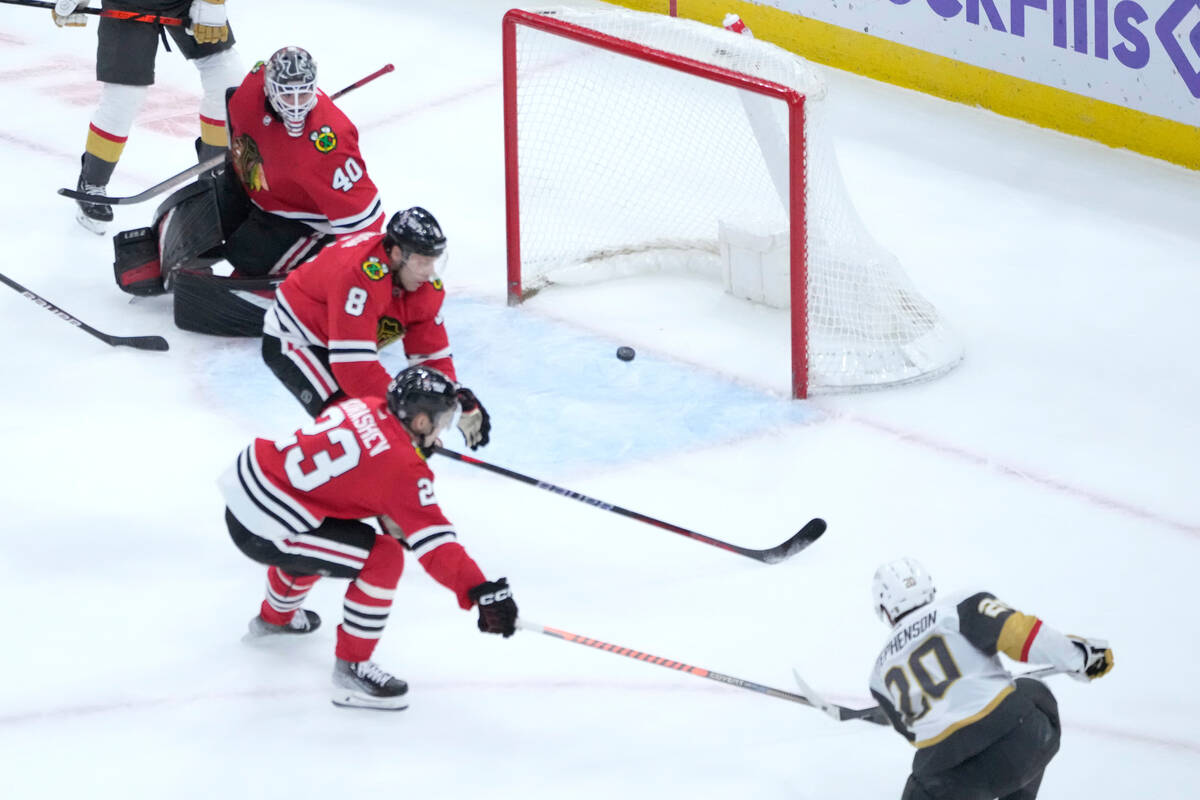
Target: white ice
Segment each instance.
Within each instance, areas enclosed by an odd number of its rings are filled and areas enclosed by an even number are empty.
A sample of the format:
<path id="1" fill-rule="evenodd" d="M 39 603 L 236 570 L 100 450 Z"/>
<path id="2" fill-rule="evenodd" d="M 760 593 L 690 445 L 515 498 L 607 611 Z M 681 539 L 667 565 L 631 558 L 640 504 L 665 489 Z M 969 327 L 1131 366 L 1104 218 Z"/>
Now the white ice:
<path id="1" fill-rule="evenodd" d="M 435 462 L 440 500 L 486 573 L 510 578 L 523 615 L 534 621 L 790 691 L 792 666 L 839 703 L 866 705 L 866 675 L 886 632 L 871 612 L 867 589 L 877 563 L 906 553 L 924 560 L 943 589 L 985 588 L 1064 631 L 1109 638 L 1117 653 L 1114 673 L 1091 686 L 1053 678 L 1064 724 L 1062 748 L 1043 782 L 1043 798 L 1194 798 L 1200 779 L 1200 651 L 1193 586 L 1200 554 L 1198 483 L 1200 182 L 1194 172 L 842 73 L 829 72 L 834 135 L 849 189 L 867 224 L 966 339 L 967 360 L 946 378 L 910 388 L 789 402 L 784 326 L 777 314 L 746 308 L 705 283 L 628 281 L 505 307 L 500 79 L 500 3 L 294 2 L 229 4 L 245 66 L 289 42 L 314 51 L 326 89 L 337 89 L 391 60 L 398 70 L 340 103 L 362 130 L 362 148 L 390 211 L 418 203 L 434 211 L 453 239 L 446 315 L 461 375 L 492 410 L 494 443 L 478 454 L 493 462 L 740 545 L 769 547 L 817 515 L 830 521 L 825 537 L 793 560 L 771 567 L 457 463 Z M 326 697 L 343 582 L 320 583 L 310 601 L 328 625 L 312 638 L 272 649 L 239 641 L 261 598 L 264 574 L 229 543 L 214 479 L 252 436 L 293 430 L 305 415 L 262 365 L 255 342 L 212 339 L 174 329 L 169 298 L 132 301 L 113 285 L 111 240 L 82 231 L 56 187 L 73 185 L 93 103 L 94 19 L 86 31 L 55 29 L 44 10 L 0 9 L 0 238 L 0 271 L 108 333 L 166 335 L 169 354 L 109 348 L 6 289 L 0 290 L 0 441 L 0 603 L 5 613 L 0 674 L 0 795 L 6 798 L 655 797 L 724 798 L 896 798 L 912 752 L 892 730 L 832 720 L 799 705 L 526 632 L 507 640 L 480 635 L 471 616 L 410 560 L 377 661 L 410 682 L 412 706 L 401 715 L 336 709 Z M 178 54 L 159 53 L 158 79 L 109 190 L 128 195 L 189 165 L 199 81 Z M 112 232 L 148 224 L 155 203 L 119 208 Z M 612 357 L 619 343 L 638 348 L 631 364 Z"/>

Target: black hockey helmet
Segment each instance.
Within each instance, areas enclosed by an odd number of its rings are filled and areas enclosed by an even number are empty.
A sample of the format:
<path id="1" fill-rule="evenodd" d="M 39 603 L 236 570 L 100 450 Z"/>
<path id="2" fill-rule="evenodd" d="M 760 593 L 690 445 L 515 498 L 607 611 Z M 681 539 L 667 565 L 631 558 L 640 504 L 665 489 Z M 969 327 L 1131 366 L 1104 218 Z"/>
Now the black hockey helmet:
<path id="1" fill-rule="evenodd" d="M 407 253 L 413 253 L 434 257 L 440 256 L 445 252 L 447 240 L 438 222 L 430 212 L 421 207 L 413 207 L 394 214 L 387 223 L 385 247 L 399 246 Z"/>
<path id="2" fill-rule="evenodd" d="M 388 408 L 395 416 L 406 423 L 422 412 L 426 413 L 438 428 L 447 426 L 458 404 L 456 383 L 436 369 L 422 366 L 412 366 L 398 372 L 388 386 L 387 395 Z"/>

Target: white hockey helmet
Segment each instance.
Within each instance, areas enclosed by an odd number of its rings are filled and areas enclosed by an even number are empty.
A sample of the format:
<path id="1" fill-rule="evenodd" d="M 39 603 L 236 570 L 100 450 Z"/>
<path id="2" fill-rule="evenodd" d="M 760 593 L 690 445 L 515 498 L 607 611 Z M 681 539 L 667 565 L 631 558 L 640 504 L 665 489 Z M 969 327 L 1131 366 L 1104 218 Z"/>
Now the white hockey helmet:
<path id="1" fill-rule="evenodd" d="M 883 564 L 875 571 L 872 587 L 872 595 L 877 616 L 892 625 L 900 616 L 933 600 L 937 591 L 927 570 L 913 558 L 905 557 Z"/>
<path id="2" fill-rule="evenodd" d="M 264 79 L 264 90 L 273 109 L 281 116 L 288 134 L 296 138 L 303 134 L 306 115 L 316 106 L 318 100 L 316 83 L 317 79 L 316 64 L 309 52 L 297 46 L 287 46 L 276 51 L 266 63 Z"/>

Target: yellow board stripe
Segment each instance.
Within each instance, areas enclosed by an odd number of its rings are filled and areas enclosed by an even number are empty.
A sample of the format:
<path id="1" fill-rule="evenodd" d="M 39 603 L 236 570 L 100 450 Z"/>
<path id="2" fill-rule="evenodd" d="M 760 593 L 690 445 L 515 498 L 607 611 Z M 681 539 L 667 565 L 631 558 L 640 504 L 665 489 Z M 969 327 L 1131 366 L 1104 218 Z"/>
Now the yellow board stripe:
<path id="1" fill-rule="evenodd" d="M 921 749 L 940 743 L 952 734 L 964 727 L 980 720 L 995 710 L 1002 700 L 1014 691 L 1014 687 L 1010 685 L 1001 690 L 991 702 L 976 714 L 958 721 L 948 727 L 936 736 L 928 739 L 915 742 L 914 746 Z"/>
<path id="2" fill-rule="evenodd" d="M 676 0 L 677 15 L 719 26 L 727 12 L 737 13 L 758 39 L 766 40 L 822 64 L 972 106 L 980 106 L 997 113 L 1115 147 L 1127 149 L 1195 169 L 1200 169 L 1200 135 L 1193 126 L 985 69 L 862 33 L 741 0 Z M 615 4 L 637 10 L 668 14 L 670 0 L 609 0 Z"/>

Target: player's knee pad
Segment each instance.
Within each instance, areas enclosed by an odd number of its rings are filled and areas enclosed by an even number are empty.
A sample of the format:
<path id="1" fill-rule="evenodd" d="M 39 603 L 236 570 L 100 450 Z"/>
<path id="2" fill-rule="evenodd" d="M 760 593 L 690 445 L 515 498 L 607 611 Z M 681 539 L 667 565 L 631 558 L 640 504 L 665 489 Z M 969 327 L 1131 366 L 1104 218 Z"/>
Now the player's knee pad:
<path id="1" fill-rule="evenodd" d="M 200 108 L 200 114 L 205 117 L 222 121 L 226 120 L 225 101 L 226 89 L 239 86 L 246 72 L 235 49 L 231 48 L 217 53 L 192 60 L 200 75 L 203 93 Z"/>
<path id="2" fill-rule="evenodd" d="M 93 126 L 108 135 L 119 137 L 128 137 L 134 119 L 144 100 L 148 87 L 111 83 L 102 83 L 100 101 L 91 119 Z"/>

